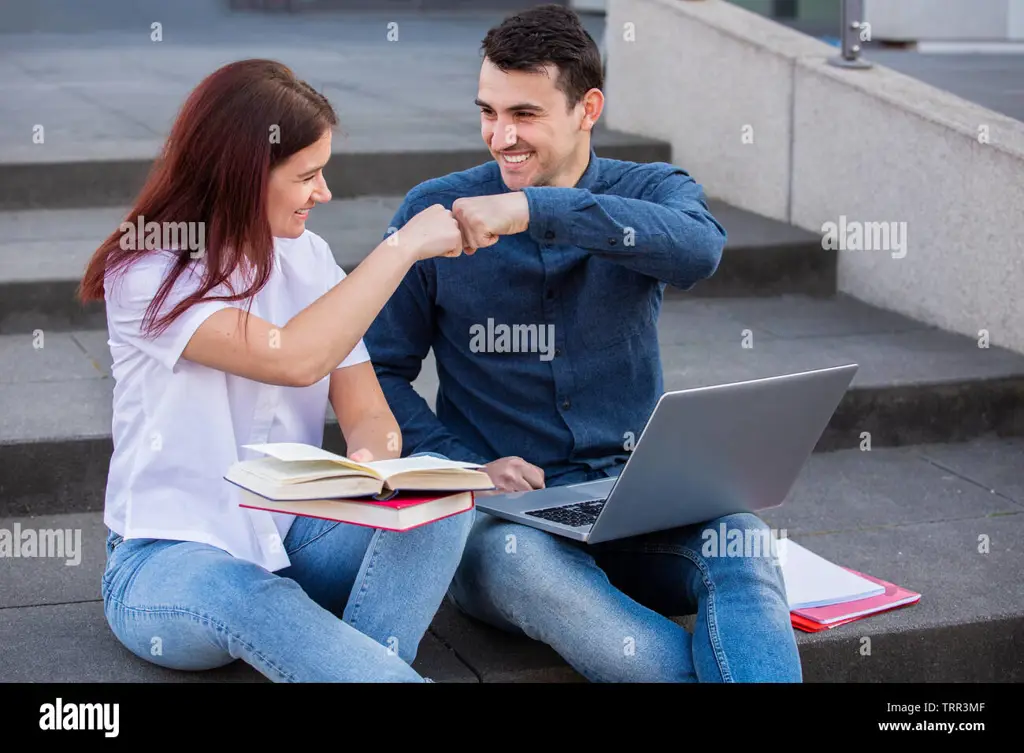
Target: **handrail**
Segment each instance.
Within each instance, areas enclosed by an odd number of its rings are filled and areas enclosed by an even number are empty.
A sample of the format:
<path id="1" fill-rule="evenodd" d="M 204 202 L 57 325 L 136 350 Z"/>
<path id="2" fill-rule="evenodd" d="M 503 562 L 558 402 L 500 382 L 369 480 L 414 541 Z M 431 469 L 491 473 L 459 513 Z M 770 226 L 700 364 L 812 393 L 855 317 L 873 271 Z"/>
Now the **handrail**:
<path id="1" fill-rule="evenodd" d="M 838 67 L 858 69 L 872 68 L 872 64 L 860 57 L 862 41 L 870 41 L 870 24 L 864 20 L 863 0 L 842 0 L 841 7 L 841 34 L 842 54 L 829 59 L 829 63 Z"/>

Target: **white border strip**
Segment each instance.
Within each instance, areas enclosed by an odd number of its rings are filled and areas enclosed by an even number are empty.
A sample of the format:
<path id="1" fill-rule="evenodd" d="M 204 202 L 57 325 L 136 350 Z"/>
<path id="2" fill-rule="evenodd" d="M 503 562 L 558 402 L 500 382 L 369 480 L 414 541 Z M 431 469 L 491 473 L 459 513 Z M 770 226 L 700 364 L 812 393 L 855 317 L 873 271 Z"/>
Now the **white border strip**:
<path id="1" fill-rule="evenodd" d="M 1024 41 L 1018 42 L 956 42 L 922 41 L 917 43 L 917 51 L 924 54 L 1019 54 L 1024 55 Z"/>

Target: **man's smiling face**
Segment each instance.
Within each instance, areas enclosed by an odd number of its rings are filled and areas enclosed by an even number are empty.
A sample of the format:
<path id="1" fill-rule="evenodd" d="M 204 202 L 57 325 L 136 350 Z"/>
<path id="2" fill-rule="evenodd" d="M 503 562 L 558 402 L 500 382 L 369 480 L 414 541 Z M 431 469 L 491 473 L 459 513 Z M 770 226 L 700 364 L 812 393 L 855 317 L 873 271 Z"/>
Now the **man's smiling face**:
<path id="1" fill-rule="evenodd" d="M 476 103 L 481 109 L 481 132 L 484 142 L 499 165 L 505 184 L 513 191 L 528 186 L 557 185 L 576 170 L 580 160 L 589 154 L 589 130 L 582 127 L 587 112 L 583 101 L 568 109 L 566 96 L 557 85 L 558 70 L 554 65 L 547 65 L 544 72 L 503 71 L 484 57 L 480 75 Z"/>

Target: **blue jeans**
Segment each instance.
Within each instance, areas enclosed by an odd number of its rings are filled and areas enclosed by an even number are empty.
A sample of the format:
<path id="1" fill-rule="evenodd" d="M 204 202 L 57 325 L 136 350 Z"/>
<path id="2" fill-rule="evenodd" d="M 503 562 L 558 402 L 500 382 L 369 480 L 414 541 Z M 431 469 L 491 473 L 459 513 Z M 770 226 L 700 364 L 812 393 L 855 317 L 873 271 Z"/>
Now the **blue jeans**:
<path id="1" fill-rule="evenodd" d="M 401 533 L 309 518 L 296 517 L 284 543 L 292 565 L 275 573 L 202 543 L 155 539 L 123 539 L 112 531 L 107 537 L 107 565 L 101 582 L 106 621 L 119 641 L 134 654 L 157 665 L 180 670 L 207 670 L 242 659 L 274 682 L 432 682 L 411 669 L 421 641 L 444 599 L 473 522 L 472 510 Z"/>
<path id="2" fill-rule="evenodd" d="M 733 514 L 704 524 L 592 545 L 580 543 L 476 511 L 474 527 L 449 593 L 449 600 L 465 614 L 495 627 L 546 643 L 585 678 L 593 682 L 802 682 L 802 669 L 778 560 L 773 551 L 761 549 L 762 557 L 749 546 L 742 556 L 720 556 L 727 548 L 709 547 L 703 532 L 741 531 L 744 541 L 753 539 L 745 532 L 768 532 L 766 524 L 753 514 Z M 668 618 L 695 614 L 693 635 Z"/>

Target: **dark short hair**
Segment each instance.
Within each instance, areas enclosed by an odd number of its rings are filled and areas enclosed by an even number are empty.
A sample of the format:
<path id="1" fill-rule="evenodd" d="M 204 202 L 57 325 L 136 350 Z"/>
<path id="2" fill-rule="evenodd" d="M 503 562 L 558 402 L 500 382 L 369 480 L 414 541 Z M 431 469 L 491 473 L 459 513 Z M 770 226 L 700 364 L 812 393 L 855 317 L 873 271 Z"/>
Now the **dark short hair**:
<path id="1" fill-rule="evenodd" d="M 559 72 L 556 85 L 566 96 L 569 110 L 575 106 L 587 91 L 593 88 L 603 89 L 603 69 L 600 51 L 594 40 L 583 27 L 576 13 L 560 5 L 548 4 L 531 8 L 508 17 L 499 25 L 490 29 L 483 40 L 481 49 L 485 57 L 502 71 L 541 72 L 547 64 L 555 64 Z"/>

